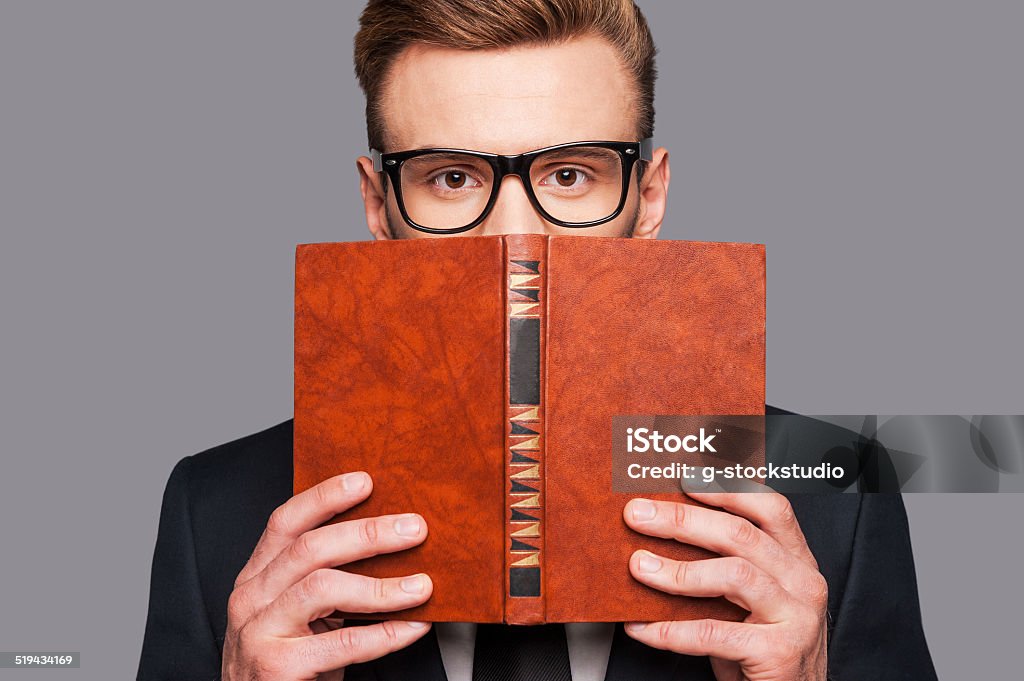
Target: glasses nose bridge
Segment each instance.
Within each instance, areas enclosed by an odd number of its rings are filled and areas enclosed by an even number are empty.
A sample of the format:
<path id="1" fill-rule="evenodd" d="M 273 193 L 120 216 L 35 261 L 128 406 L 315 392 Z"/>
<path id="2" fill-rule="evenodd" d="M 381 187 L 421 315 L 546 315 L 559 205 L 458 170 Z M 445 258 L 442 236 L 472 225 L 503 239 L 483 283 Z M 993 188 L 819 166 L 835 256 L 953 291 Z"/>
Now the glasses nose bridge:
<path id="1" fill-rule="evenodd" d="M 531 160 L 531 156 L 527 154 L 521 154 L 519 155 L 498 155 L 496 158 L 497 172 L 495 180 L 496 186 L 500 186 L 504 178 L 509 175 L 515 175 L 519 177 L 529 192 L 530 181 L 529 170 Z"/>

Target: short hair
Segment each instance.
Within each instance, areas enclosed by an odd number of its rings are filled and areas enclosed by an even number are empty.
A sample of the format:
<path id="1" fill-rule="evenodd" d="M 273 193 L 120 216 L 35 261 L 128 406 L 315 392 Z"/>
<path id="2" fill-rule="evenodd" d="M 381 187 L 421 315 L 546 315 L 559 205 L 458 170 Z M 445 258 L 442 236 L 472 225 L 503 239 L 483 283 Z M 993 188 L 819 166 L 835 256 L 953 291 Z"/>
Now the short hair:
<path id="1" fill-rule="evenodd" d="M 653 135 L 654 119 L 655 47 L 646 19 L 632 0 L 369 0 L 360 17 L 360 28 L 355 38 L 354 58 L 356 75 L 366 98 L 366 120 L 369 146 L 386 150 L 386 131 L 383 124 L 380 100 L 394 62 L 404 48 L 416 43 L 456 49 L 492 49 L 534 44 L 549 44 L 589 35 L 597 35 L 609 41 L 618 51 L 623 64 L 634 80 L 637 105 L 638 137 L 645 138 Z"/>

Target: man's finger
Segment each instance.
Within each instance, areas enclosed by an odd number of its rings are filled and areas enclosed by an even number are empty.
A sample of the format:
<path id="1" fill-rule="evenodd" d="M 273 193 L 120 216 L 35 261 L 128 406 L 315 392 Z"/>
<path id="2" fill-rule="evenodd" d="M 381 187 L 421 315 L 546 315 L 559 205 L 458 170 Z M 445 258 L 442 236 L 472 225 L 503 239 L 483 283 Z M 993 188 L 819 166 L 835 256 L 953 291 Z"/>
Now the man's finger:
<path id="1" fill-rule="evenodd" d="M 423 542 L 427 535 L 426 522 L 417 514 L 396 514 L 340 522 L 315 529 L 301 535 L 273 559 L 260 574 L 240 588 L 247 592 L 247 597 L 257 609 L 273 600 L 289 587 L 320 568 L 330 568 L 383 553 L 389 553 L 409 548 Z"/>
<path id="2" fill-rule="evenodd" d="M 429 624 L 424 622 L 410 622 L 390 621 L 364 626 L 353 626 L 291 640 L 296 661 L 295 676 L 299 678 L 310 678 L 342 668 L 352 664 L 373 660 L 410 645 L 429 631 Z"/>
<path id="3" fill-rule="evenodd" d="M 771 491 L 749 493 L 743 492 L 736 493 L 690 490 L 683 490 L 695 500 L 708 505 L 719 507 L 749 520 L 775 539 L 781 545 L 814 569 L 818 569 L 817 562 L 809 548 L 789 500 L 781 494 Z"/>
<path id="4" fill-rule="evenodd" d="M 752 624 L 705 619 L 701 620 L 626 624 L 625 631 L 631 637 L 649 646 L 691 656 L 710 656 L 738 662 L 765 657 L 768 645 L 766 627 L 772 625 Z"/>
<path id="5" fill-rule="evenodd" d="M 774 577 L 789 591 L 800 589 L 806 577 L 807 567 L 796 557 L 791 555 L 772 537 L 744 518 L 717 510 L 676 502 L 633 499 L 624 507 L 624 518 L 630 527 L 642 533 L 703 547 L 725 556 L 737 556 L 747 560 Z"/>
<path id="6" fill-rule="evenodd" d="M 782 622 L 793 612 L 795 604 L 793 597 L 771 576 L 745 559 L 736 557 L 715 558 L 693 561 L 676 561 L 645 551 L 636 551 L 629 560 L 630 571 L 637 580 L 652 587 L 671 594 L 701 597 L 713 597 L 722 596 L 751 612 L 759 622 Z"/>
<path id="7" fill-rule="evenodd" d="M 245 583 L 263 570 L 280 552 L 302 534 L 315 528 L 366 499 L 372 490 L 372 481 L 367 473 L 358 471 L 332 477 L 294 496 L 273 511 L 251 557 L 236 579 L 235 586 Z"/>
<path id="8" fill-rule="evenodd" d="M 295 637 L 307 635 L 310 622 L 327 617 L 337 610 L 355 613 L 379 613 L 396 611 L 420 605 L 432 595 L 432 582 L 426 574 L 420 574 L 397 578 L 374 578 L 325 567 L 314 572 L 290 587 L 261 612 L 253 624 L 262 628 L 272 635 L 282 637 Z"/>

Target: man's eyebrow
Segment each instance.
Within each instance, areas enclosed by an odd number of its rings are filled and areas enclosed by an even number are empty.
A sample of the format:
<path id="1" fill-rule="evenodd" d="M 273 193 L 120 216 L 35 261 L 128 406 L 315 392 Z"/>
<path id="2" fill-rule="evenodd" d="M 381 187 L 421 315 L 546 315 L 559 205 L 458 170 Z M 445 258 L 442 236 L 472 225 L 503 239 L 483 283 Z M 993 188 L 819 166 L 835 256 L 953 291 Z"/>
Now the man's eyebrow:
<path id="1" fill-rule="evenodd" d="M 393 151 L 417 150 L 438 149 L 449 149 L 459 151 L 477 151 L 469 147 L 464 147 L 451 144 L 425 143 L 427 144 L 421 144 L 402 146 L 396 146 Z"/>
<path id="2" fill-rule="evenodd" d="M 615 152 L 609 149 L 593 147 L 576 147 L 546 152 L 545 158 L 550 157 L 554 158 L 565 157 L 584 158 L 600 160 L 607 160 Z"/>
<path id="3" fill-rule="evenodd" d="M 414 160 L 459 160 L 463 161 L 467 159 L 466 154 L 461 154 L 457 151 L 438 151 L 416 157 Z"/>

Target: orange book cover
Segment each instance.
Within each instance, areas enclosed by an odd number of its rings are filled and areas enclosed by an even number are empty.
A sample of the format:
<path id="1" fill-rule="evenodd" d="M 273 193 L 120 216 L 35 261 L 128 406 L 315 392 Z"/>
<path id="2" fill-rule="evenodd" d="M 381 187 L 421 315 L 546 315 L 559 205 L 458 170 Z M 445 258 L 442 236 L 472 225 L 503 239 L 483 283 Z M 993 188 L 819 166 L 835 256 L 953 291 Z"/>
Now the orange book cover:
<path id="1" fill-rule="evenodd" d="M 629 555 L 642 548 L 676 559 L 691 560 L 712 555 L 703 549 L 635 533 L 622 520 L 622 509 L 633 495 L 612 492 L 611 417 L 636 414 L 764 414 L 765 385 L 765 251 L 759 244 L 529 234 L 299 245 L 296 256 L 295 341 L 294 489 L 297 493 L 343 471 L 366 470 L 375 482 L 371 497 L 334 520 L 416 511 L 426 519 L 429 537 L 418 547 L 345 565 L 342 569 L 372 576 L 397 576 L 425 571 L 434 582 L 433 596 L 423 605 L 382 616 L 392 619 L 521 623 L 742 618 L 743 610 L 725 600 L 668 595 L 637 582 L 628 572 Z M 645 496 L 693 504 L 681 493 Z"/>

